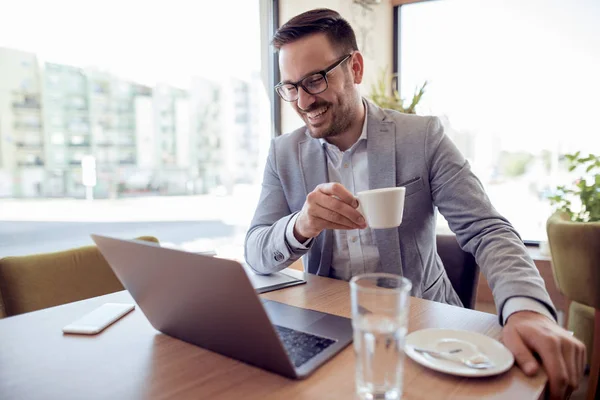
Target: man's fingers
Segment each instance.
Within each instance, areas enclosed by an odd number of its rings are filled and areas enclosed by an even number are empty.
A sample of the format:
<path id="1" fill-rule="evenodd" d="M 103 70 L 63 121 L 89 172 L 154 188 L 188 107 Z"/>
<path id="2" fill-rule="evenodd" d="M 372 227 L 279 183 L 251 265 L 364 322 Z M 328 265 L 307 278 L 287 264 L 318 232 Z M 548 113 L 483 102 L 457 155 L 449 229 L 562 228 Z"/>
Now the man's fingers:
<path id="1" fill-rule="evenodd" d="M 347 204 L 353 208 L 358 208 L 358 201 L 344 186 L 339 183 L 331 182 L 332 183 L 322 184 L 317 187 L 321 192 L 327 195 L 337 197 L 341 201 Z"/>
<path id="2" fill-rule="evenodd" d="M 578 387 L 580 378 L 579 371 L 579 357 L 578 350 L 576 347 L 565 342 L 566 346 L 563 346 L 563 355 L 568 373 L 569 381 L 569 386 L 573 389 Z"/>
<path id="3" fill-rule="evenodd" d="M 541 333 L 524 329 L 525 332 L 519 332 L 519 334 L 526 345 L 540 356 L 549 380 L 550 394 L 552 399 L 557 398 L 564 398 L 569 384 L 569 375 L 566 363 L 563 357 L 561 342 L 558 336 L 544 332 Z"/>
<path id="4" fill-rule="evenodd" d="M 574 354 L 574 360 L 576 371 L 577 387 L 581 382 L 581 380 L 584 374 L 585 367 L 586 361 L 586 349 L 584 344 L 578 341 L 574 346 L 575 347 Z"/>
<path id="5" fill-rule="evenodd" d="M 551 399 L 563 399 L 571 393 L 578 386 L 583 373 L 582 367 L 584 363 L 585 351 L 584 345 L 578 340 L 572 337 L 555 323 L 544 316 L 528 311 L 514 313 L 509 317 L 503 331 L 503 338 L 507 347 L 513 351 L 518 362 L 523 357 L 518 354 L 522 343 L 531 353 L 539 355 L 549 381 L 549 394 Z M 527 367 L 522 368 L 527 372 Z"/>
<path id="6" fill-rule="evenodd" d="M 521 368 L 526 375 L 531 376 L 535 375 L 539 369 L 539 364 L 531 352 L 524 343 L 519 334 L 515 329 L 505 329 L 503 331 L 503 341 L 505 345 L 514 355 L 517 365 Z"/>
<path id="7" fill-rule="evenodd" d="M 323 229 L 335 229 L 337 228 L 332 228 L 332 224 L 343 227 L 341 229 L 357 229 L 357 225 L 353 221 L 331 209 L 325 208 L 318 204 L 315 204 L 310 207 L 308 212 L 311 217 L 316 218 L 325 222 Z"/>
<path id="8" fill-rule="evenodd" d="M 339 224 L 329 221 L 315 217 L 314 218 L 314 222 L 319 230 L 329 229 L 342 230 L 346 230 L 350 229 L 347 226 Z"/>
<path id="9" fill-rule="evenodd" d="M 309 193 L 304 204 L 302 214 L 297 221 L 297 233 L 302 237 L 313 237 L 317 235 L 324 229 L 336 229 L 345 230 L 366 228 L 366 223 L 363 216 L 357 211 L 358 200 L 339 183 L 329 183 L 318 185 L 316 189 Z"/>
<path id="10" fill-rule="evenodd" d="M 319 218 L 332 222 L 346 226 L 346 229 L 361 229 L 367 227 L 364 218 L 357 209 L 341 200 L 337 196 L 326 194 L 327 190 L 324 191 L 319 189 L 312 192 L 307 196 L 307 201 L 308 205 L 311 209 L 309 212 Z M 344 190 L 343 186 L 337 184 Z"/>
<path id="11" fill-rule="evenodd" d="M 337 198 L 326 195 L 319 199 L 319 203 L 322 207 L 333 211 L 337 213 L 342 215 L 354 223 L 356 226 L 355 228 L 365 227 L 365 222 L 364 218 L 358 211 L 358 210 L 343 202 Z"/>
<path id="12" fill-rule="evenodd" d="M 583 348 L 580 352 L 579 355 L 579 360 L 578 360 L 580 368 L 579 372 L 579 376 L 583 377 L 583 376 L 585 372 L 585 367 L 587 363 L 587 350 L 584 345 Z"/>

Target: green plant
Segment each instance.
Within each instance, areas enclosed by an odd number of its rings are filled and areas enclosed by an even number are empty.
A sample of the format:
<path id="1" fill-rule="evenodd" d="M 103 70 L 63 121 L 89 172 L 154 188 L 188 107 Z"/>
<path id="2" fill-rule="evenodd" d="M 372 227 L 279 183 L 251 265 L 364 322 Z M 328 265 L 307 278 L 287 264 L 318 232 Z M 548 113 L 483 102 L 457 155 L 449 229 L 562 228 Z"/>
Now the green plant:
<path id="1" fill-rule="evenodd" d="M 585 169 L 586 174 L 592 174 L 588 179 L 581 177 L 578 179 L 569 187 L 563 185 L 557 187 L 555 193 L 549 199 L 552 205 L 559 211 L 566 212 L 570 217 L 572 221 L 581 222 L 589 222 L 600 221 L 600 156 L 590 154 L 584 158 L 579 151 L 573 154 L 568 154 L 564 156 L 568 166 L 569 171 L 573 171 L 578 168 Z M 571 199 L 577 196 L 582 204 L 578 211 L 573 210 Z"/>
<path id="2" fill-rule="evenodd" d="M 386 69 L 383 69 L 376 83 L 372 85 L 370 97 L 374 103 L 383 108 L 396 110 L 403 113 L 412 114 L 416 114 L 415 109 L 425 92 L 425 88 L 429 82 L 425 81 L 421 88 L 415 91 L 411 102 L 408 107 L 404 107 L 404 99 L 402 99 L 396 87 L 397 87 L 396 83 L 398 78 L 396 73 L 390 77 Z"/>
<path id="3" fill-rule="evenodd" d="M 510 152 L 502 151 L 499 156 L 498 163 L 502 174 L 507 177 L 514 178 L 521 176 L 525 173 L 529 164 L 533 161 L 534 157 L 533 155 L 527 152 L 518 152 L 514 153 Z"/>

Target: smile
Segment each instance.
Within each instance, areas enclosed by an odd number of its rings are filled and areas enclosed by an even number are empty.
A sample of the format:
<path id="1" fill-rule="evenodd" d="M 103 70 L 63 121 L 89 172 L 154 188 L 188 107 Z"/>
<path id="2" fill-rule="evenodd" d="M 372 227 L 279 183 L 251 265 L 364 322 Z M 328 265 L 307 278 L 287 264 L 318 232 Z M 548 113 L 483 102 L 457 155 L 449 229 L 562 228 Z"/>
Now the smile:
<path id="1" fill-rule="evenodd" d="M 314 121 L 320 119 L 323 115 L 329 108 L 330 107 L 326 106 L 313 111 L 306 114 L 308 118 L 312 121 Z"/>

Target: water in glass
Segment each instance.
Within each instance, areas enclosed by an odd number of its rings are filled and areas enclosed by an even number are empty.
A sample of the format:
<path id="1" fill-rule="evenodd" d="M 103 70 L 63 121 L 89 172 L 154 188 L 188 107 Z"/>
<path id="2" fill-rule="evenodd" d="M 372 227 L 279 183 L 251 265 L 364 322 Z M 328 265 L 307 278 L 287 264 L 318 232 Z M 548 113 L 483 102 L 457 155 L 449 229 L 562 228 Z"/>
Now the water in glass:
<path id="1" fill-rule="evenodd" d="M 383 399 L 387 400 L 400 399 L 402 394 L 402 379 L 404 356 L 404 343 L 407 330 L 406 323 L 402 318 L 398 319 L 372 314 L 366 314 L 356 320 L 354 330 L 354 348 L 357 359 L 356 366 L 356 391 L 361 399 Z"/>
<path id="2" fill-rule="evenodd" d="M 355 276 L 350 282 L 352 306 L 352 321 L 354 333 L 354 346 L 356 358 L 356 392 L 361 399 L 370 400 L 380 399 L 385 400 L 396 400 L 401 398 L 402 390 L 405 336 L 407 331 L 409 305 L 409 296 L 412 285 L 409 280 L 400 276 L 383 273 L 373 273 Z"/>

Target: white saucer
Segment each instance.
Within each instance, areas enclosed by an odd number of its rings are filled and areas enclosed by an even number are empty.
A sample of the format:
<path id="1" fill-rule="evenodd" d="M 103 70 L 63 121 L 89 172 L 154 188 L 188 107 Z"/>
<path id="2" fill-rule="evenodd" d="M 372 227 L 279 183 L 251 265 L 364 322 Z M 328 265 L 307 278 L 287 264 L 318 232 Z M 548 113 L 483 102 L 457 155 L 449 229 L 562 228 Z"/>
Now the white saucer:
<path id="1" fill-rule="evenodd" d="M 413 332 L 406 336 L 405 352 L 411 359 L 424 366 L 437 371 L 459 376 L 470 377 L 483 377 L 496 375 L 504 372 L 511 368 L 514 362 L 514 358 L 511 352 L 500 342 L 487 336 L 475 332 L 449 329 L 425 329 Z M 454 348 L 462 348 L 461 355 L 466 356 L 477 353 L 481 353 L 494 363 L 493 367 L 486 369 L 473 369 L 456 362 L 437 358 L 416 352 L 414 347 L 437 351 L 448 351 Z"/>

